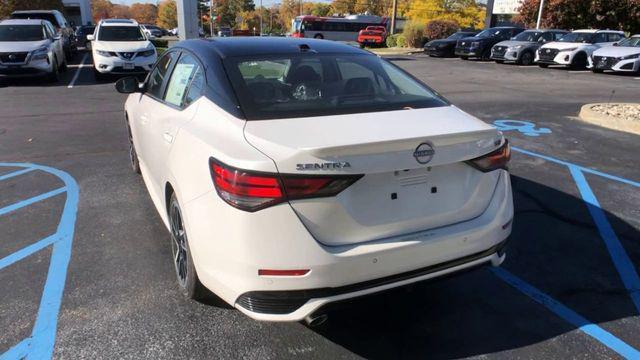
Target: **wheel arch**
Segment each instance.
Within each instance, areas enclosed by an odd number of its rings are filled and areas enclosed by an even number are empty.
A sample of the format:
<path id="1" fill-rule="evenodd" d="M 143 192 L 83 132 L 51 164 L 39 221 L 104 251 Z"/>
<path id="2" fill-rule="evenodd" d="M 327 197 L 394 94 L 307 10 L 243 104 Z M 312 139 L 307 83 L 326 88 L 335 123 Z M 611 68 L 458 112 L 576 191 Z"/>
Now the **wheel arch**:
<path id="1" fill-rule="evenodd" d="M 167 181 L 165 184 L 164 189 L 164 194 L 165 210 L 168 217 L 169 212 L 169 208 L 172 195 L 176 192 L 175 191 L 171 183 Z"/>

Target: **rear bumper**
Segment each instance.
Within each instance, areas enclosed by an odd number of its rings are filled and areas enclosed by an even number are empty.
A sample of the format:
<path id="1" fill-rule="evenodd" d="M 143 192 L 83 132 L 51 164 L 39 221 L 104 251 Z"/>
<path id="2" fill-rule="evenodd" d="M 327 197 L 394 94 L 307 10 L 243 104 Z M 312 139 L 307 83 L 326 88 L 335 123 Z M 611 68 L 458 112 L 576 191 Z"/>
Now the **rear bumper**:
<path id="1" fill-rule="evenodd" d="M 382 44 L 384 41 L 383 37 L 379 36 L 359 36 L 357 40 L 359 43 L 366 44 Z"/>
<path id="2" fill-rule="evenodd" d="M 410 234 L 353 245 L 324 246 L 313 238 L 288 204 L 282 204 L 250 214 L 231 207 L 222 201 L 214 191 L 186 203 L 183 208 L 194 264 L 201 282 L 224 300 L 254 319 L 273 321 L 299 321 L 310 315 L 326 304 L 373 293 L 486 264 L 499 265 L 505 257 L 501 252 L 501 245 L 510 234 L 513 209 L 511 189 L 508 172 L 502 171 L 488 207 L 480 216 L 464 222 Z M 311 269 L 306 275 L 297 277 L 259 276 L 258 269 Z"/>

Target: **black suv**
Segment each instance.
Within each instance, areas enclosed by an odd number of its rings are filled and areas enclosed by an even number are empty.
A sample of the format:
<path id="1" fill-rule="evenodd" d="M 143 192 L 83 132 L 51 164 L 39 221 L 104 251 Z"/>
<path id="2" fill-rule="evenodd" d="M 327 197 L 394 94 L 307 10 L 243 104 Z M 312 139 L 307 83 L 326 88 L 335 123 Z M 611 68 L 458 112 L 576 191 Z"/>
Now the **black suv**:
<path id="1" fill-rule="evenodd" d="M 456 44 L 459 39 L 470 37 L 476 35 L 479 31 L 459 31 L 446 38 L 442 39 L 438 39 L 427 42 L 424 46 L 424 53 L 430 56 L 446 57 L 450 56 L 454 56 L 454 51 Z"/>
<path id="2" fill-rule="evenodd" d="M 77 43 L 75 33 L 73 28 L 73 24 L 68 23 L 66 19 L 60 11 L 54 10 L 25 10 L 23 11 L 14 11 L 11 15 L 11 19 L 40 19 L 49 21 L 54 27 L 56 31 L 61 38 L 64 51 L 67 59 L 70 59 L 77 51 Z"/>
<path id="3" fill-rule="evenodd" d="M 494 27 L 486 29 L 474 36 L 461 39 L 456 42 L 455 55 L 460 57 L 464 60 L 471 58 L 479 58 L 482 60 L 490 60 L 491 53 L 491 49 L 496 43 L 510 39 L 526 29 L 515 27 Z"/>

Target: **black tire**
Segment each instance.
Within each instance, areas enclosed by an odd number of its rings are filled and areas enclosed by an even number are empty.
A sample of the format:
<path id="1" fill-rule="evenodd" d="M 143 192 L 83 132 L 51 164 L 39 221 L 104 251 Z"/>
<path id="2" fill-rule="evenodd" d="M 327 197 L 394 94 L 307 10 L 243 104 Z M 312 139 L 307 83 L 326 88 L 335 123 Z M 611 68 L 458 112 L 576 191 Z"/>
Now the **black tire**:
<path id="1" fill-rule="evenodd" d="M 547 64 L 539 64 L 537 65 L 541 68 L 548 68 L 549 65 Z"/>
<path id="2" fill-rule="evenodd" d="M 101 81 L 105 79 L 105 75 L 104 75 L 98 71 L 94 68 L 93 71 L 94 79 L 97 81 Z"/>
<path id="3" fill-rule="evenodd" d="M 63 63 L 60 66 L 60 71 L 62 72 L 66 72 L 68 69 L 67 58 L 65 58 Z"/>
<path id="4" fill-rule="evenodd" d="M 181 210 L 174 192 L 169 200 L 169 220 L 171 231 L 171 238 L 172 258 L 176 275 L 181 292 L 187 299 L 200 300 L 204 298 L 208 295 L 208 291 L 199 281 L 193 262 L 191 255 L 186 232 L 184 225 Z"/>
<path id="5" fill-rule="evenodd" d="M 467 56 L 461 56 L 460 58 L 463 60 L 467 60 L 470 58 Z"/>
<path id="6" fill-rule="evenodd" d="M 314 37 L 314 39 L 324 39 L 324 36 L 321 34 L 316 34 Z"/>
<path id="7" fill-rule="evenodd" d="M 528 66 L 532 64 L 534 60 L 534 54 L 529 51 L 524 51 L 526 52 L 522 53 L 518 62 L 521 65 Z"/>
<path id="8" fill-rule="evenodd" d="M 602 73 L 605 72 L 601 69 L 597 69 L 593 68 L 592 71 L 594 73 Z"/>
<path id="9" fill-rule="evenodd" d="M 583 70 L 586 68 L 587 64 L 587 58 L 586 54 L 582 53 L 577 53 L 574 57 L 572 62 L 569 67 L 574 70 Z"/>
<path id="10" fill-rule="evenodd" d="M 495 62 L 499 64 L 503 64 L 504 62 L 504 60 L 495 60 Z"/>
<path id="11" fill-rule="evenodd" d="M 483 61 L 487 61 L 491 60 L 490 57 L 490 53 L 491 55 L 490 49 L 486 49 L 488 50 L 483 51 L 480 57 L 480 60 Z"/>
<path id="12" fill-rule="evenodd" d="M 131 130 L 130 129 L 127 125 L 128 129 L 129 150 L 129 154 L 130 162 L 133 172 L 137 174 L 141 174 L 141 172 L 138 155 L 133 142 Z"/>
<path id="13" fill-rule="evenodd" d="M 52 68 L 52 72 L 47 76 L 47 80 L 52 83 L 57 83 L 59 79 L 59 67 L 57 59 L 54 56 Z"/>

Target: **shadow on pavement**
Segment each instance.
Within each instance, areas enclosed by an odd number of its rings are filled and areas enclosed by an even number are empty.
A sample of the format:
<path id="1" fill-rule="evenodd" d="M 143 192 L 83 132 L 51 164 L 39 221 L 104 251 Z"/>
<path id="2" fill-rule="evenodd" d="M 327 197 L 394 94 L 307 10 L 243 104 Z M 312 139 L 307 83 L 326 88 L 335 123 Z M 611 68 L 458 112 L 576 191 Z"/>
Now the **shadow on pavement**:
<path id="1" fill-rule="evenodd" d="M 530 346 L 571 331 L 574 327 L 500 280 L 489 271 L 483 269 L 444 279 L 419 284 L 339 304 L 334 308 L 328 309 L 329 321 L 320 327 L 312 329 L 329 340 L 365 358 L 421 358 L 438 359 L 474 356 Z M 512 236 L 504 266 L 508 270 L 606 330 L 633 346 L 639 346 L 635 332 L 625 332 L 625 327 L 608 329 L 606 323 L 639 315 L 636 310 L 612 263 L 603 241 L 582 199 L 532 181 L 512 175 L 516 214 Z M 640 239 L 640 231 L 608 212 L 608 218 L 630 256 L 637 262 L 640 257 L 640 243 L 630 241 Z M 570 350 L 580 351 L 581 344 L 563 344 Z M 597 341 L 584 335 L 585 343 L 600 346 Z M 531 357 L 542 356 L 535 350 L 531 350 Z"/>

